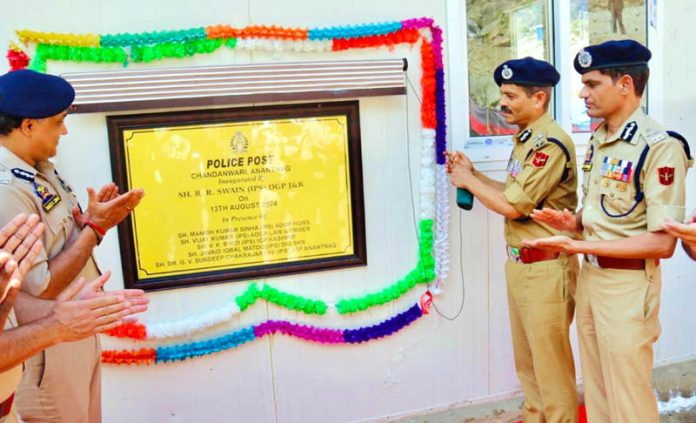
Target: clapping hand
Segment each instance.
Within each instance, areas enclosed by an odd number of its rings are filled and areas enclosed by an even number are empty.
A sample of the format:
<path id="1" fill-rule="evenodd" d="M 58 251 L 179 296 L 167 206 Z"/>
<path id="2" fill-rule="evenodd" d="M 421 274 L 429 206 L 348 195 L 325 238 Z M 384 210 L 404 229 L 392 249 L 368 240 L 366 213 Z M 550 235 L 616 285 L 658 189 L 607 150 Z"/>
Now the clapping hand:
<path id="1" fill-rule="evenodd" d="M 540 210 L 534 209 L 530 215 L 531 218 L 540 223 L 546 224 L 555 229 L 562 231 L 578 231 L 576 216 L 570 211 L 566 209 L 562 211 L 546 208 Z"/>
<path id="2" fill-rule="evenodd" d="M 37 215 L 28 216 L 23 213 L 14 218 L 0 230 L 0 333 L 2 333 L 4 326 L 18 294 L 24 277 L 43 248 L 40 238 L 44 228 Z"/>

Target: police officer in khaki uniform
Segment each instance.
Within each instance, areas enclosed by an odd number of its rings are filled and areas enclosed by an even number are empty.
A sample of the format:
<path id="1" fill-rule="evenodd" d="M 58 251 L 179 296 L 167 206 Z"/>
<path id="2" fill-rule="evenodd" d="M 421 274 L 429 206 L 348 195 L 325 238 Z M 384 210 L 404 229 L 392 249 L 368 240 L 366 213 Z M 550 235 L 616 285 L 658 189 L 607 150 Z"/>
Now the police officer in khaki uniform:
<path id="1" fill-rule="evenodd" d="M 556 209 L 575 208 L 577 204 L 577 181 L 574 143 L 547 112 L 552 88 L 560 79 L 558 72 L 549 63 L 530 58 L 506 61 L 495 70 L 494 78 L 501 91 L 500 107 L 507 123 L 518 125 L 519 131 L 513 136 L 514 146 L 508 163 L 506 183 L 495 181 L 476 171 L 468 158 L 460 152 L 447 156 L 452 185 L 467 189 L 488 208 L 504 216 L 508 259 L 506 263 L 507 290 L 516 370 L 525 396 L 524 422 L 577 422 L 577 398 L 574 362 L 569 337 L 569 328 L 573 318 L 575 285 L 579 262 L 574 255 L 554 253 L 522 246 L 521 239 L 559 234 L 560 232 L 528 218 L 532 211 L 543 206 Z"/>
<path id="2" fill-rule="evenodd" d="M 656 400 L 651 387 L 653 353 L 652 346 L 660 334 L 659 312 L 661 283 L 660 259 L 671 257 L 676 244 L 675 238 L 660 229 L 666 217 L 681 222 L 684 218 L 685 178 L 690 162 L 680 141 L 642 111 L 641 100 L 649 75 L 647 63 L 652 55 L 648 49 L 631 39 L 588 46 L 576 55 L 574 67 L 582 76 L 583 88 L 579 96 L 584 99 L 589 117 L 605 119 L 592 135 L 584 161 L 583 208 L 575 215 L 568 211 L 541 210 L 532 214 L 533 218 L 562 230 L 583 230 L 584 240 L 575 240 L 561 236 L 526 242 L 529 246 L 555 251 L 585 254 L 577 291 L 577 322 L 588 419 L 591 423 L 614 422 L 659 422 Z"/>
<path id="3" fill-rule="evenodd" d="M 34 296 L 54 298 L 75 279 L 83 277 L 87 280 L 94 280 L 100 274 L 91 252 L 107 231 L 124 219 L 143 197 L 143 190 L 133 190 L 118 196 L 113 184 L 107 185 L 98 193 L 88 188 L 89 204 L 83 215 L 72 190 L 48 159 L 56 155 L 58 142 L 61 136 L 67 133 L 64 120 L 75 95 L 73 88 L 64 79 L 27 70 L 20 70 L 0 76 L 0 182 L 0 225 L 20 213 L 37 213 L 46 227 L 43 237 L 44 246 L 34 266 L 25 277 L 22 290 Z M 22 419 L 46 422 L 99 422 L 101 418 L 100 348 L 97 337 L 91 337 L 78 342 L 63 343 L 47 349 L 26 362 L 23 380 L 16 397 L 17 409 Z M 20 325 L 27 321 L 19 311 L 15 310 Z"/>
<path id="4" fill-rule="evenodd" d="M 41 300 L 19 292 L 21 282 L 42 249 L 40 238 L 44 228 L 37 215 L 18 215 L 0 230 L 0 352 L 0 423 L 17 422 L 14 410 L 14 393 L 22 375 L 22 361 L 44 348 L 56 343 L 81 339 L 120 324 L 125 316 L 145 309 L 147 302 L 141 290 L 129 290 L 106 294 L 101 288 L 108 278 L 108 274 L 88 284 L 82 280 L 74 282 L 60 294 L 57 301 Z M 18 328 L 13 306 L 24 311 L 25 315 L 35 316 L 35 320 Z"/>

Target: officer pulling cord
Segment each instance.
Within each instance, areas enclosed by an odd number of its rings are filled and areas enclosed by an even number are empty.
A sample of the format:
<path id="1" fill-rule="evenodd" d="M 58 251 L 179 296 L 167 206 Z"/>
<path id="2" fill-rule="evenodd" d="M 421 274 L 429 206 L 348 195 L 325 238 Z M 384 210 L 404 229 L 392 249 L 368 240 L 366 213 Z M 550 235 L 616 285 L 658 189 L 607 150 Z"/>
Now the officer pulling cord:
<path id="1" fill-rule="evenodd" d="M 413 191 L 412 172 L 410 162 L 411 155 L 410 148 L 410 141 L 408 95 L 407 89 L 406 104 L 407 158 L 408 173 L 414 231 L 418 240 L 418 227 L 415 216 L 415 201 Z M 452 321 L 456 320 L 462 313 L 466 297 L 466 287 L 464 278 L 463 261 L 460 257 L 460 274 L 462 289 L 462 297 L 458 310 L 455 315 L 451 317 L 444 314 L 439 310 L 435 302 L 431 304 L 439 315 L 447 320 Z M 640 180 L 639 173 L 641 169 L 649 148 L 646 147 L 639 161 L 639 167 L 635 181 L 637 190 L 636 203 L 633 207 L 627 214 L 631 212 L 642 199 L 643 193 L 640 187 Z M 673 131 L 667 131 L 668 135 L 679 140 L 686 154 L 688 160 L 693 160 L 688 142 L 682 135 Z M 463 250 L 463 241 L 461 221 L 462 212 L 460 210 L 458 219 L 459 233 L 459 251 Z M 407 73 L 406 74 L 407 82 L 418 102 L 422 105 L 422 101 L 418 95 Z M 571 161 L 568 150 L 559 142 L 554 139 L 552 142 L 557 145 L 563 150 L 567 163 Z M 563 174 L 562 181 L 567 178 L 569 170 L 567 164 Z M 536 208 L 541 208 L 543 204 L 543 200 Z M 602 207 L 604 210 L 603 200 L 602 198 Z"/>
<path id="2" fill-rule="evenodd" d="M 407 155 L 407 164 L 409 184 L 409 191 L 411 199 L 413 226 L 414 224 L 414 231 L 419 242 L 418 234 L 418 226 L 416 221 L 415 202 L 413 191 L 412 171 L 410 162 L 411 158 L 410 143 L 410 134 L 409 125 L 410 127 L 408 100 L 408 91 L 407 89 L 406 102 L 406 107 Z M 444 314 L 439 310 L 435 301 L 432 302 L 432 306 L 438 315 L 447 320 L 454 321 L 459 318 L 463 310 L 466 296 L 466 289 L 464 277 L 463 261 L 460 257 L 460 275 L 462 290 L 462 295 L 461 302 L 455 315 L 450 317 Z M 463 247 L 462 224 L 462 213 L 461 209 L 458 214 L 459 218 L 459 251 L 462 251 Z M 407 73 L 406 78 L 411 89 L 419 104 L 423 104 L 414 87 Z"/>

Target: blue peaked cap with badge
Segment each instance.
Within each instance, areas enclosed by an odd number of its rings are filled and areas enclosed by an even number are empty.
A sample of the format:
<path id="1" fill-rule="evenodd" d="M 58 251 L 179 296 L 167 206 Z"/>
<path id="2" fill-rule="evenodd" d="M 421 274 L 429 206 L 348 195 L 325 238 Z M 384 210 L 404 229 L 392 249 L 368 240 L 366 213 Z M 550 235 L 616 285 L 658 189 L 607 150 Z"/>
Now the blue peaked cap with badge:
<path id="1" fill-rule="evenodd" d="M 63 78 L 30 70 L 22 69 L 0 76 L 0 112 L 16 117 L 25 118 L 43 118 L 55 115 L 67 109 L 72 103 L 75 97 L 75 92 L 72 86 Z"/>
<path id="2" fill-rule="evenodd" d="M 574 68 L 578 73 L 583 74 L 593 70 L 600 69 L 624 67 L 646 65 L 652 56 L 650 50 L 638 42 L 631 40 L 612 40 L 599 44 L 586 47 L 577 54 L 574 60 Z"/>
<path id="3" fill-rule="evenodd" d="M 560 74 L 550 63 L 529 57 L 520 59 L 508 60 L 497 67 L 494 72 L 494 79 L 497 85 L 508 84 L 512 84 L 530 86 L 554 86 L 560 81 Z"/>

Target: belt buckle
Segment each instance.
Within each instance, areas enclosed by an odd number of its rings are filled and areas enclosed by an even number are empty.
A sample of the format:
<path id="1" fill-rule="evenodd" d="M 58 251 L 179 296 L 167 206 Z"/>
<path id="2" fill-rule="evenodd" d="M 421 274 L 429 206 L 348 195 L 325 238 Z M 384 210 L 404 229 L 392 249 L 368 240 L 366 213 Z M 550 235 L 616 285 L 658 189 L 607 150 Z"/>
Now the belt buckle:
<path id="1" fill-rule="evenodd" d="M 520 249 L 515 247 L 512 247 L 508 245 L 506 248 L 509 259 L 516 263 L 522 263 L 522 259 L 520 251 Z"/>
<path id="2" fill-rule="evenodd" d="M 586 254 L 585 256 L 588 262 L 589 262 L 595 266 L 595 267 L 600 268 L 599 262 L 597 256 L 592 254 Z"/>

